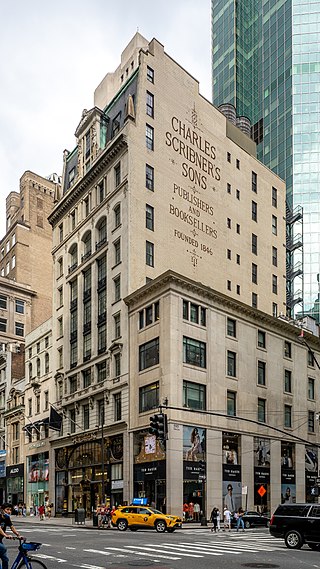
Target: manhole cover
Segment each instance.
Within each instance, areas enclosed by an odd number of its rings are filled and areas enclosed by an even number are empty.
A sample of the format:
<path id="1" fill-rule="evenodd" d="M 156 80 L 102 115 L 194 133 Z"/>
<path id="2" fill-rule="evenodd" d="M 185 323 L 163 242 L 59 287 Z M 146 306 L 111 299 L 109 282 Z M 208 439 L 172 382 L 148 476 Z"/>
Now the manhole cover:
<path id="1" fill-rule="evenodd" d="M 261 563 L 257 562 L 259 563 L 246 563 L 241 565 L 244 567 L 246 567 L 256 569 L 275 569 L 279 567 L 279 565 L 268 563 Z"/>

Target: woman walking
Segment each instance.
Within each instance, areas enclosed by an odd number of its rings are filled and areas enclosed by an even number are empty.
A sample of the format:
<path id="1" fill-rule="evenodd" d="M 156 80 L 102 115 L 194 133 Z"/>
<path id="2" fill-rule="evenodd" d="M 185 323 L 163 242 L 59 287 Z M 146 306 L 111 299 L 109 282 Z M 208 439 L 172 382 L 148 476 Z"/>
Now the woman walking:
<path id="1" fill-rule="evenodd" d="M 216 507 L 213 507 L 210 517 L 210 519 L 213 525 L 212 529 L 211 527 L 211 532 L 216 532 L 217 530 L 217 523 L 218 511 Z"/>

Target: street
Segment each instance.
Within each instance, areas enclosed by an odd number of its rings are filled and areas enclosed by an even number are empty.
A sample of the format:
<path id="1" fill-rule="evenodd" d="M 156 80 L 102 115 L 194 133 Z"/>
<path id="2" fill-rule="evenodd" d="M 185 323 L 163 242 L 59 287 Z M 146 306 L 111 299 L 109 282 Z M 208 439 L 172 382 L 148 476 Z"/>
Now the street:
<path id="1" fill-rule="evenodd" d="M 34 553 L 34 557 L 40 559 L 46 564 L 48 569 L 55 569 L 60 563 L 70 567 L 85 569 L 104 569 L 108 568 L 125 569 L 132 567 L 157 567 L 163 569 L 193 569 L 196 565 L 198 569 L 202 569 L 213 563 L 217 568 L 248 567 L 255 569 L 296 569 L 302 565 L 310 567 L 320 568 L 320 553 L 313 551 L 306 546 L 296 551 L 288 550 L 281 539 L 272 538 L 267 529 L 251 529 L 238 533 L 234 529 L 230 532 L 213 534 L 208 527 L 194 529 L 186 527 L 171 534 L 159 534 L 154 531 L 120 532 L 116 529 L 100 531 L 81 527 L 73 527 L 41 526 L 16 522 L 16 526 L 20 532 L 24 534 L 28 541 L 39 541 L 43 544 L 40 550 Z M 16 542 L 6 541 L 11 563 L 16 555 Z"/>

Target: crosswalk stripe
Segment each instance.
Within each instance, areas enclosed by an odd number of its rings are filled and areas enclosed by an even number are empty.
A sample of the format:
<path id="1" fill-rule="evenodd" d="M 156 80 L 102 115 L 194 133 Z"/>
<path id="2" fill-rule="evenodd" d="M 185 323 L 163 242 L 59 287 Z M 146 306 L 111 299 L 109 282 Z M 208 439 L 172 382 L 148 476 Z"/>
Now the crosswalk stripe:
<path id="1" fill-rule="evenodd" d="M 161 545 L 151 545 L 151 543 L 149 547 L 127 545 L 126 548 L 130 548 L 142 550 L 149 550 L 151 546 L 152 548 L 152 552 L 166 553 L 166 551 L 163 551 L 163 549 L 153 549 L 156 547 L 164 547 Z M 180 549 L 179 551 L 175 551 L 175 553 L 180 555 L 183 556 L 198 558 L 203 557 L 203 555 L 198 554 L 184 553 L 180 552 Z M 174 546 L 173 549 L 177 549 Z M 168 553 L 172 554 L 170 553 L 172 552 L 167 552 Z M 185 551 L 184 548 L 183 551 Z"/>
<path id="2" fill-rule="evenodd" d="M 202 550 L 205 545 L 207 549 L 214 551 L 221 551 L 224 553 L 226 552 L 232 554 L 239 554 L 243 552 L 244 551 L 257 552 L 259 548 L 247 548 L 241 547 L 243 548 L 234 547 L 233 544 L 201 544 L 195 543 L 191 546 L 193 547 Z M 186 545 L 188 544 L 184 544 L 182 545 Z"/>
<path id="3" fill-rule="evenodd" d="M 211 543 L 195 542 L 194 545 L 201 547 L 205 546 L 211 548 L 215 548 L 213 549 L 220 548 L 227 549 L 232 548 L 232 551 L 238 550 L 239 551 L 249 551 L 253 552 L 262 551 L 272 551 L 274 548 L 260 546 L 256 544 L 245 543 L 239 544 L 223 542 L 217 543 Z"/>
<path id="4" fill-rule="evenodd" d="M 178 549 L 177 553 L 180 555 L 184 555 L 179 551 L 181 550 L 188 553 L 183 554 L 192 557 L 202 557 L 203 555 L 207 555 L 220 556 L 224 554 L 217 551 L 206 551 L 202 548 L 198 547 L 195 547 L 191 545 L 181 545 L 177 544 L 177 545 L 162 544 L 161 547 L 165 548 L 166 549 L 174 549 L 174 550 Z M 191 555 L 191 553 L 201 553 L 201 555 Z M 151 547 L 155 547 L 152 544 Z"/>
<path id="5" fill-rule="evenodd" d="M 130 553 L 132 554 L 145 556 L 152 557 L 158 557 L 166 559 L 175 560 L 181 559 L 180 557 L 176 557 L 170 556 L 171 557 L 149 553 L 132 551 L 128 550 L 129 549 L 110 547 L 106 547 L 104 548 L 108 551 L 104 552 L 99 550 L 94 550 L 90 549 L 90 550 L 85 549 L 84 551 L 91 552 L 96 552 L 100 553 L 104 555 L 108 555 L 110 550 L 111 551 L 119 551 L 122 553 Z"/>

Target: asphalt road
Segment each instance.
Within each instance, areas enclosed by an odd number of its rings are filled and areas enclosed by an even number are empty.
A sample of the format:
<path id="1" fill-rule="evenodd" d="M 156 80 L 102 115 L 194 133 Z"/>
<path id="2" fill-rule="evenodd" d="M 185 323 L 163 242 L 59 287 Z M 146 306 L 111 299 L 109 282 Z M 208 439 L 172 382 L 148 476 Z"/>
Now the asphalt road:
<path id="1" fill-rule="evenodd" d="M 234 529 L 229 533 L 220 532 L 216 534 L 211 533 L 209 528 L 177 530 L 174 534 L 159 534 L 154 531 L 120 532 L 116 529 L 101 531 L 78 527 L 65 528 L 34 525 L 22 526 L 16 522 L 16 527 L 27 537 L 28 541 L 39 541 L 43 544 L 40 550 L 34 553 L 35 558 L 41 559 L 49 569 L 56 569 L 61 566 L 84 569 L 132 569 L 132 567 L 147 569 L 206 569 L 211 566 L 217 569 L 241 569 L 303 569 L 307 567 L 320 568 L 320 552 L 314 552 L 306 546 L 296 551 L 288 550 L 281 539 L 272 538 L 267 529 L 252 529 L 237 533 Z M 17 542 L 5 541 L 12 563 L 16 554 Z"/>

